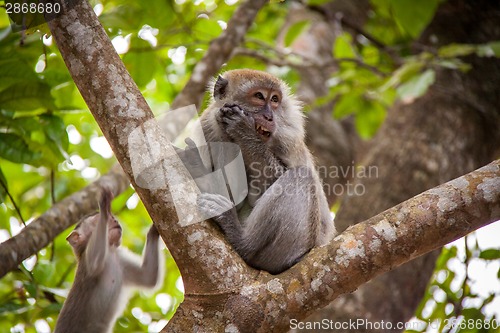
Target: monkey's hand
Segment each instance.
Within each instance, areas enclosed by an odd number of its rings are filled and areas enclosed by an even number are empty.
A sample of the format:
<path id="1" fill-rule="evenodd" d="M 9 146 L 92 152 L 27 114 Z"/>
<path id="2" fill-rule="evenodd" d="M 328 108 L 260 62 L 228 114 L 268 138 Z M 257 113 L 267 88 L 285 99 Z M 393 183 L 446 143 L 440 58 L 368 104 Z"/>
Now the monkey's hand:
<path id="1" fill-rule="evenodd" d="M 189 138 L 186 138 L 185 141 L 188 146 L 184 149 L 176 148 L 176 152 L 193 178 L 201 177 L 211 172 L 205 166 L 203 162 L 198 148 L 193 140 Z"/>
<path id="2" fill-rule="evenodd" d="M 155 225 L 153 224 L 152 224 L 149 230 L 147 235 L 147 239 L 155 239 L 159 237 L 159 233 Z"/>
<path id="3" fill-rule="evenodd" d="M 216 116 L 217 120 L 221 126 L 225 131 L 230 138 L 234 140 L 247 140 L 253 138 L 257 138 L 255 127 L 255 121 L 253 117 L 242 109 L 236 104 L 225 104 L 219 111 Z"/>

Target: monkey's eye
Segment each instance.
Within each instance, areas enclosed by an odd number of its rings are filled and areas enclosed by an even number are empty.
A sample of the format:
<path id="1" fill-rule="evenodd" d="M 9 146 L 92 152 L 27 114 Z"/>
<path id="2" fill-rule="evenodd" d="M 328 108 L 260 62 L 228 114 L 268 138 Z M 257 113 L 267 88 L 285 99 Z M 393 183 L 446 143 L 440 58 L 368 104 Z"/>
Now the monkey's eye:
<path id="1" fill-rule="evenodd" d="M 279 101 L 279 97 L 277 95 L 273 95 L 271 99 L 272 102 L 278 103 Z"/>
<path id="2" fill-rule="evenodd" d="M 265 100 L 265 99 L 262 93 L 261 92 L 257 92 L 254 94 L 254 98 L 255 97 L 261 100 Z"/>

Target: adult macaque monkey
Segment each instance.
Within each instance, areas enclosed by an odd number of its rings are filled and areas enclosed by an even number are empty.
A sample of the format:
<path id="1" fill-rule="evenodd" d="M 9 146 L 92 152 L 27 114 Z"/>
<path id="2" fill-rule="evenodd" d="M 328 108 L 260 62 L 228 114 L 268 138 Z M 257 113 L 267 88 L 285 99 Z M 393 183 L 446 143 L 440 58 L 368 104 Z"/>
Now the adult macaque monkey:
<path id="1" fill-rule="evenodd" d="M 233 142 L 240 146 L 247 175 L 248 195 L 243 204 L 236 207 L 224 196 L 212 193 L 202 193 L 198 199 L 199 209 L 210 216 L 226 211 L 212 219 L 222 228 L 232 246 L 250 266 L 276 274 L 286 270 L 297 262 L 314 247 L 326 244 L 334 236 L 335 232 L 328 204 L 311 155 L 304 142 L 304 120 L 300 104 L 290 92 L 288 86 L 277 78 L 265 72 L 245 69 L 229 71 L 218 77 L 213 86 L 213 100 L 201 117 L 201 125 L 207 142 Z M 187 140 L 189 148 L 193 149 L 193 141 Z M 212 156 L 212 160 L 217 163 L 218 157 Z"/>
<path id="2" fill-rule="evenodd" d="M 149 231 L 142 261 L 135 255 L 120 247 L 122 230 L 118 222 L 111 213 L 111 206 L 112 195 L 109 191 L 103 190 L 99 204 L 100 212 L 96 214 L 85 218 L 79 223 L 67 238 L 73 249 L 78 262 L 74 283 L 60 313 L 55 329 L 56 333 L 90 332 L 94 333 L 111 332 L 116 319 L 121 313 L 127 302 L 127 292 L 124 287 L 132 286 L 153 288 L 160 279 L 160 267 L 159 234 L 154 224 Z"/>

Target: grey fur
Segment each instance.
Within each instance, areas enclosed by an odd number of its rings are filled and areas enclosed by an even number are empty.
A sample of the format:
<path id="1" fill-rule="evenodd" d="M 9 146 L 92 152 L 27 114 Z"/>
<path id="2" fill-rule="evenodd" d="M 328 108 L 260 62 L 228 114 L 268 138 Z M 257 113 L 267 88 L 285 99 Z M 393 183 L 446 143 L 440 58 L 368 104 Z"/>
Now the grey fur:
<path id="1" fill-rule="evenodd" d="M 232 142 L 239 145 L 245 165 L 249 187 L 249 193 L 244 203 L 236 208 L 223 196 L 210 193 L 202 193 L 198 200 L 199 208 L 207 214 L 222 209 L 228 211 L 212 219 L 221 227 L 229 241 L 235 249 L 250 266 L 276 274 L 286 270 L 297 262 L 314 247 L 326 244 L 334 235 L 335 231 L 325 195 L 311 155 L 304 142 L 304 123 L 300 105 L 290 93 L 285 83 L 267 73 L 250 70 L 234 70 L 226 73 L 216 81 L 224 84 L 223 94 L 215 85 L 213 101 L 201 116 L 201 123 L 207 142 Z M 265 126 L 272 133 L 268 138 L 258 133 L 256 122 Z M 271 97 L 280 102 L 271 104 Z"/>
<path id="2" fill-rule="evenodd" d="M 111 332 L 116 319 L 121 313 L 127 302 L 128 294 L 124 287 L 131 286 L 150 288 L 154 287 L 160 279 L 161 273 L 160 251 L 158 247 L 159 235 L 154 224 L 149 230 L 142 263 L 137 260 L 132 253 L 128 253 L 119 247 L 121 231 L 117 234 L 119 224 L 110 212 L 111 193 L 104 190 L 100 203 L 100 213 L 86 218 L 78 225 L 68 238 L 78 260 L 78 264 L 74 282 L 58 318 L 55 329 L 56 333 L 78 333 L 82 332 L 105 333 Z M 115 234 L 112 241 L 110 230 Z"/>

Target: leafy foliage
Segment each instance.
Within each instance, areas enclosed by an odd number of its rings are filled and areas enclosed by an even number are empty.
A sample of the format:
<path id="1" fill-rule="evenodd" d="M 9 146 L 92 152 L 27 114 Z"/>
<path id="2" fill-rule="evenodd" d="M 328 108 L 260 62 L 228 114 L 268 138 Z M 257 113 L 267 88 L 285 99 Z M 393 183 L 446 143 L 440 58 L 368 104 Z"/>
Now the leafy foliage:
<path id="1" fill-rule="evenodd" d="M 53 203 L 77 191 L 103 174 L 115 163 L 102 135 L 75 86 L 61 57 L 51 38 L 34 31 L 26 36 L 11 32 L 6 14 L 0 16 L 0 242 L 18 233 L 24 222 L 28 223 L 48 209 Z M 354 117 L 356 129 L 363 139 L 372 137 L 385 119 L 387 110 L 397 99 L 407 104 L 425 94 L 434 82 L 436 69 L 441 67 L 465 71 L 470 68 L 462 57 L 474 54 L 485 57 L 500 56 L 500 42 L 492 41 L 483 45 L 448 45 L 432 52 L 425 51 L 410 56 L 408 50 L 410 45 L 422 32 L 430 22 L 440 1 L 372 0 L 373 14 L 363 28 L 373 39 L 359 38 L 346 29 L 336 40 L 332 53 L 337 69 L 329 80 L 329 93 L 315 103 L 324 104 L 333 101 L 332 115 L 338 119 Z M 154 111 L 158 113 L 166 111 L 207 49 L 210 41 L 222 32 L 236 7 L 235 1 L 209 0 L 186 1 L 160 0 L 139 1 L 123 0 L 92 0 L 94 8 L 129 71 Z M 65 240 L 69 230 L 55 238 L 53 245 L 24 261 L 20 267 L 0 280 L 0 332 L 44 332 L 53 327 L 66 293 L 73 279 L 75 258 Z M 183 298 L 182 283 L 175 264 L 167 251 L 166 274 L 163 287 L 157 293 L 141 293 L 134 296 L 115 328 L 115 332 L 156 331 L 163 327 Z M 267 59 L 285 60 L 287 64 L 304 64 L 305 58 L 281 51 L 276 45 L 289 8 L 289 2 L 271 1 L 260 13 L 246 37 L 244 46 L 263 55 Z M 437 267 L 437 272 L 417 316 L 423 320 L 450 318 L 449 304 L 454 304 L 453 312 L 466 297 L 474 297 L 465 279 L 463 291 L 455 291 L 450 285 L 456 275 L 447 265 L 457 254 L 453 247 L 444 250 Z M 137 253 L 141 251 L 150 219 L 134 191 L 130 189 L 114 200 L 113 209 L 124 226 L 124 245 Z M 285 34 L 283 43 L 285 48 L 293 44 L 312 24 L 304 19 L 292 25 Z M 226 65 L 225 69 L 248 67 L 264 70 L 267 65 L 260 59 L 236 56 Z M 294 88 L 300 78 L 291 66 L 269 68 L 283 76 Z M 486 319 L 479 309 L 491 300 L 487 299 L 480 306 L 463 308 L 460 315 L 464 318 Z M 437 301 L 430 317 L 424 316 L 424 305 L 434 297 L 435 289 L 446 293 L 446 299 Z M 486 260 L 495 260 L 499 258 L 498 250 L 483 250 L 477 257 Z M 307 0 L 307 4 L 314 6 L 324 4 L 326 0 Z M 446 278 L 438 278 L 442 271 Z"/>
<path id="2" fill-rule="evenodd" d="M 498 332 L 500 328 L 500 321 L 496 314 L 484 309 L 495 307 L 492 303 L 498 298 L 498 294 L 493 289 L 486 294 L 477 290 L 477 283 L 471 275 L 470 268 L 477 265 L 487 265 L 486 260 L 495 260 L 497 269 L 500 275 L 498 263 L 500 257 L 498 249 L 480 249 L 475 236 L 469 236 L 462 240 L 455 242 L 451 245 L 444 248 L 436 264 L 435 272 L 427 290 L 417 310 L 415 323 L 420 323 L 419 330 L 409 330 L 405 332 L 431 332 L 435 331 L 444 332 L 468 332 L 472 333 L 487 332 Z"/>

